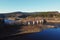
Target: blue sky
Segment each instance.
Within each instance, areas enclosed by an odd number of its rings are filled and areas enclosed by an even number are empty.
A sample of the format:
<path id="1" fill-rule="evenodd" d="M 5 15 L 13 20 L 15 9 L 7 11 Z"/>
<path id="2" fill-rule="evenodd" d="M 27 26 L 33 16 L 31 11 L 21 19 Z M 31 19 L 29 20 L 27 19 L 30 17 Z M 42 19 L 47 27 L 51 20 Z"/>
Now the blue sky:
<path id="1" fill-rule="evenodd" d="M 26 12 L 32 12 L 36 11 L 34 12 L 39 11 L 60 11 L 60 0 L 0 0 L 0 13 L 2 13 L 6 12 L 4 13 L 9 12 L 19 11 Z"/>

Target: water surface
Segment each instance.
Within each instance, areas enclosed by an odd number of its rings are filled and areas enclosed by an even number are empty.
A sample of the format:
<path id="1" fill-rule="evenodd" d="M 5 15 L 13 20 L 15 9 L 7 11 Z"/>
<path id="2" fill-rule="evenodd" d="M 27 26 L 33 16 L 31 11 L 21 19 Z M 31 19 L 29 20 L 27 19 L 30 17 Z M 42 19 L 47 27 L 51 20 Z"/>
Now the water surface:
<path id="1" fill-rule="evenodd" d="M 19 40 L 60 40 L 60 24 L 52 24 L 54 25 L 58 28 L 51 28 L 44 30 L 40 32 L 27 34 L 20 35 L 8 37 L 4 39 L 9 40 L 14 40 L 12 39 Z"/>

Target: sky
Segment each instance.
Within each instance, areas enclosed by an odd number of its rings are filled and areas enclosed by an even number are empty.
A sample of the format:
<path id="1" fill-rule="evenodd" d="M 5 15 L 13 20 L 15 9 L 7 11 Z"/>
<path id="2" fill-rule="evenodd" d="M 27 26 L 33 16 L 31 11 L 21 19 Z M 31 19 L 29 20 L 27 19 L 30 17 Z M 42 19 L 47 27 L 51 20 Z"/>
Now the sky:
<path id="1" fill-rule="evenodd" d="M 60 13 L 60 0 L 0 0 L 0 13 L 5 13 L 18 11 L 25 12 L 34 12 L 47 11 L 59 11 Z"/>

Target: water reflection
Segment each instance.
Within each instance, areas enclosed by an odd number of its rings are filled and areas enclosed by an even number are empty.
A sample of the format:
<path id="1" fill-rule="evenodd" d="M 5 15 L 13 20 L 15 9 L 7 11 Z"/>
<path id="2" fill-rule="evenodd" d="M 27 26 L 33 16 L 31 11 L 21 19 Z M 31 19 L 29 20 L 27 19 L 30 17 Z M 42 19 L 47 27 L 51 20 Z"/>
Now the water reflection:
<path id="1" fill-rule="evenodd" d="M 21 40 L 60 40 L 60 28 L 54 28 L 52 29 L 48 29 L 41 32 L 36 33 L 32 33 L 28 34 L 18 35 L 7 37 L 4 39 L 9 40 L 14 40 L 12 39 Z"/>
<path id="2" fill-rule="evenodd" d="M 25 34 L 12 36 L 4 38 L 3 40 L 6 40 L 4 39 L 9 40 L 60 40 L 60 27 L 59 29 L 60 25 L 60 24 L 52 24 L 57 26 L 57 28 L 51 28 L 44 30 L 40 32 L 34 33 Z M 51 25 L 50 23 L 49 25 Z"/>

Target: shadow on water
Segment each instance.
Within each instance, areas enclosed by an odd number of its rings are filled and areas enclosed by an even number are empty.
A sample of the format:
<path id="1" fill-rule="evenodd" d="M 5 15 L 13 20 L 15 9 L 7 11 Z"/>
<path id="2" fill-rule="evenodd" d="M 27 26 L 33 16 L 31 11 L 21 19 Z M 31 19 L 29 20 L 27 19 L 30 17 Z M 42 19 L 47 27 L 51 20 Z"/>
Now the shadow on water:
<path id="1" fill-rule="evenodd" d="M 21 30 L 22 26 L 21 28 L 22 25 L 10 25 L 4 24 L 0 24 L 0 39 L 5 40 L 58 40 L 59 39 L 60 40 L 60 28 L 56 28 L 44 30 L 42 32 L 34 33 L 23 34 L 11 36 L 6 36 L 8 35 L 15 34 L 21 32 L 20 28 Z M 59 27 L 60 25 L 59 23 L 59 25 L 55 24 L 51 24 L 53 23 L 49 24 L 47 22 L 47 25 L 55 25 Z"/>
<path id="2" fill-rule="evenodd" d="M 53 29 L 48 29 L 41 32 L 34 33 L 24 34 L 16 35 L 3 38 L 3 40 L 60 40 L 60 28 L 56 28 L 58 29 L 55 28 Z"/>
<path id="3" fill-rule="evenodd" d="M 18 33 L 22 32 L 21 31 L 20 29 L 23 28 L 21 26 L 23 25 L 14 25 L 4 24 L 0 24 L 0 38 L 6 37 L 6 36 Z"/>
<path id="4" fill-rule="evenodd" d="M 60 28 L 49 28 L 51 29 L 47 29 L 40 32 L 34 33 L 23 34 L 11 36 L 9 36 L 1 39 L 6 40 L 60 40 Z M 55 24 L 58 26 L 60 26 L 60 25 Z"/>

